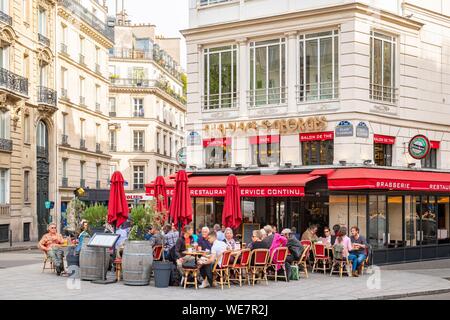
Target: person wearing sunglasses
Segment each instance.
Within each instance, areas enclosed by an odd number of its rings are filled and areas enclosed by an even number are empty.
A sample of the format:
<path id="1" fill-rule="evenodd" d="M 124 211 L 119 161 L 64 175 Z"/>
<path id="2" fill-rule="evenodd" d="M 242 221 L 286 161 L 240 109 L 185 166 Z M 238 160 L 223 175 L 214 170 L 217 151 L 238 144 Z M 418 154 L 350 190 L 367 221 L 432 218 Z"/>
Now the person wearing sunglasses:
<path id="1" fill-rule="evenodd" d="M 43 236 L 38 245 L 39 249 L 45 252 L 50 259 L 53 263 L 58 276 L 64 271 L 63 259 L 64 255 L 64 251 L 60 247 L 64 242 L 62 235 L 57 232 L 57 227 L 55 223 L 50 223 L 47 228 L 48 232 Z"/>

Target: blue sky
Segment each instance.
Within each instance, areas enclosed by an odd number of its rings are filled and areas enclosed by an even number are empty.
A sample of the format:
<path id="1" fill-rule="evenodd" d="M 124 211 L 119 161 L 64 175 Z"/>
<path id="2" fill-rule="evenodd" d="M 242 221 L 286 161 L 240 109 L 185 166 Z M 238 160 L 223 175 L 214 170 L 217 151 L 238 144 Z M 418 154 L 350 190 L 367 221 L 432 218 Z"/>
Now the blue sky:
<path id="1" fill-rule="evenodd" d="M 129 15 L 129 16 L 133 23 L 151 23 L 157 25 L 157 33 L 169 37 L 179 37 L 183 39 L 182 43 L 181 60 L 183 68 L 186 68 L 185 47 L 185 43 L 183 38 L 179 31 L 180 30 L 188 28 L 188 18 L 189 14 L 188 10 L 189 4 L 189 0 L 125 0 L 125 8 Z M 115 14 L 115 6 L 116 0 L 107 0 L 110 15 Z M 120 7 L 123 0 L 118 0 Z"/>

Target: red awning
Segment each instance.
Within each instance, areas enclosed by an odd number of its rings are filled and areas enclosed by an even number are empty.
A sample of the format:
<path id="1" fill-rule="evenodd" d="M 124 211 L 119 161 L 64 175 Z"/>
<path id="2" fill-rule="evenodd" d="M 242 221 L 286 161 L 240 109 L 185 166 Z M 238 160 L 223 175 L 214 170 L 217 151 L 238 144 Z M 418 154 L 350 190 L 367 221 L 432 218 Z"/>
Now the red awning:
<path id="1" fill-rule="evenodd" d="M 329 190 L 352 190 L 369 189 L 388 190 L 411 191 L 444 192 L 450 192 L 450 173 L 423 172 L 414 171 L 381 169 L 359 168 L 351 169 L 338 169 L 333 173 L 328 176 L 328 182 Z"/>
<path id="2" fill-rule="evenodd" d="M 278 175 L 249 175 L 237 176 L 242 197 L 299 197 L 305 195 L 304 188 L 307 183 L 320 177 L 307 174 L 280 174 Z M 226 190 L 226 183 L 228 176 L 190 176 L 188 183 L 192 197 L 224 197 Z M 170 179 L 166 178 L 166 185 L 168 196 L 173 196 L 174 188 L 174 181 Z M 146 195 L 154 196 L 154 183 L 146 185 Z"/>

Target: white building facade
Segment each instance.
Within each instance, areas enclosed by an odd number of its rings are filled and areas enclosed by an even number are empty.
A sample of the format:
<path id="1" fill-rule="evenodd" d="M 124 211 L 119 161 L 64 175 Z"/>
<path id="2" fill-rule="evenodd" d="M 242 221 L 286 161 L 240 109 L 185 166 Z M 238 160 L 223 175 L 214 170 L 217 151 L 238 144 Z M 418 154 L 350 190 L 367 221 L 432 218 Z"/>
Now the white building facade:
<path id="1" fill-rule="evenodd" d="M 423 260 L 426 245 L 446 243 L 449 237 L 449 203 L 450 185 L 448 177 L 435 190 L 433 185 L 427 190 L 390 182 L 354 186 L 348 185 L 355 193 L 340 194 L 332 181 L 341 179 L 340 168 L 353 168 L 373 175 L 400 172 L 404 174 L 431 176 L 439 172 L 445 174 L 450 170 L 450 100 L 449 93 L 450 5 L 443 1 L 352 1 L 233 0 L 229 1 L 190 0 L 190 29 L 183 31 L 187 41 L 188 104 L 187 111 L 187 162 L 192 171 L 233 173 L 272 174 L 300 172 L 317 177 L 317 184 L 328 178 L 327 191 L 310 193 L 316 200 L 308 198 L 308 187 L 305 196 L 300 199 L 249 200 L 257 211 L 267 211 L 257 222 L 278 224 L 281 228 L 295 225 L 302 232 L 309 224 L 359 226 L 379 253 L 381 263 L 389 261 L 403 261 L 406 247 L 420 247 Z M 415 159 L 409 152 L 411 139 L 418 135 L 426 136 L 428 152 L 424 159 Z M 208 206 L 214 208 L 218 199 L 199 198 L 195 207 Z M 384 250 L 396 249 L 403 258 L 388 259 Z M 369 189 L 384 190 L 382 195 L 371 193 Z M 346 170 L 347 175 L 361 171 Z"/>
<path id="2" fill-rule="evenodd" d="M 111 118 L 109 126 L 109 150 L 113 157 L 111 161 L 111 172 L 118 170 L 122 172 L 127 183 L 125 187 L 128 200 L 143 199 L 145 183 L 152 181 L 159 175 L 167 176 L 176 172 L 181 167 L 176 158 L 178 151 L 185 146 L 184 132 L 186 107 L 181 78 L 181 69 L 179 65 L 179 50 L 172 51 L 173 57 L 165 49 L 165 44 L 170 43 L 171 50 L 180 46 L 173 44 L 176 39 L 167 39 L 155 36 L 155 25 L 135 25 L 121 21 L 119 14 L 115 30 L 115 46 L 110 52 L 110 62 L 109 67 L 111 83 L 109 101 L 109 114 Z"/>

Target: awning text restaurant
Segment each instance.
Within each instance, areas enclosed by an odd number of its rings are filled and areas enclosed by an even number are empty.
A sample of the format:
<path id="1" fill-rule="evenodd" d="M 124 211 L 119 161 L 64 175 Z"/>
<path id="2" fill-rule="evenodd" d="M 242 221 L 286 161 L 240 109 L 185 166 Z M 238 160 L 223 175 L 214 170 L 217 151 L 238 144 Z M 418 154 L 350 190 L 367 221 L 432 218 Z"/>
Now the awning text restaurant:
<path id="1" fill-rule="evenodd" d="M 310 224 L 318 224 L 320 236 L 324 227 L 337 224 L 349 227 L 358 226 L 373 248 L 373 262 L 379 264 L 446 258 L 450 257 L 450 173 L 427 171 L 388 169 L 365 167 L 331 167 L 326 169 L 312 170 L 291 169 L 268 172 L 258 170 L 198 171 L 189 173 L 189 184 L 194 210 L 194 224 L 196 228 L 205 225 L 211 226 L 221 221 L 227 176 L 232 173 L 237 176 L 241 189 L 243 224 L 242 229 L 236 231 L 246 239 L 245 230 L 248 225 L 258 228 L 267 224 L 276 225 L 278 229 L 296 227 L 298 234 L 304 232 Z M 174 177 L 166 177 L 168 197 L 173 195 L 175 182 Z M 151 183 L 145 186 L 147 195 L 153 195 L 155 189 Z"/>

